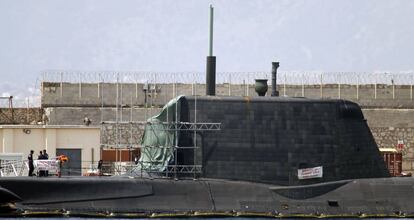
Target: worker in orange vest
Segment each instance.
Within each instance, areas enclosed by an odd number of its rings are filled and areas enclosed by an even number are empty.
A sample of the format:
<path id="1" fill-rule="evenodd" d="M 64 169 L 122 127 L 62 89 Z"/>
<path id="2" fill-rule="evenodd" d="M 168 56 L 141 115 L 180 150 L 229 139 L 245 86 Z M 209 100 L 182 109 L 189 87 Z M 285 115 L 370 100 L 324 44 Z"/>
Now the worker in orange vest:
<path id="1" fill-rule="evenodd" d="M 57 158 L 59 165 L 58 177 L 60 178 L 61 176 L 61 172 L 63 163 L 68 161 L 68 157 L 64 155 L 61 155 L 57 157 Z"/>

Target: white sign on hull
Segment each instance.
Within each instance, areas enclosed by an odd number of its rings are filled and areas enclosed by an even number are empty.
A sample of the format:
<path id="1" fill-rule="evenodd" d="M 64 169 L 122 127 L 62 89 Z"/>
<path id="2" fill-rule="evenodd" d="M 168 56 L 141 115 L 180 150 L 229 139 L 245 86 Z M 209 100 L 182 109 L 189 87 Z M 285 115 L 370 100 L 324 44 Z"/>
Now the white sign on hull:
<path id="1" fill-rule="evenodd" d="M 298 179 L 307 179 L 318 178 L 322 178 L 323 176 L 323 167 L 321 166 L 317 166 L 319 167 L 308 168 L 302 169 L 298 169 Z"/>

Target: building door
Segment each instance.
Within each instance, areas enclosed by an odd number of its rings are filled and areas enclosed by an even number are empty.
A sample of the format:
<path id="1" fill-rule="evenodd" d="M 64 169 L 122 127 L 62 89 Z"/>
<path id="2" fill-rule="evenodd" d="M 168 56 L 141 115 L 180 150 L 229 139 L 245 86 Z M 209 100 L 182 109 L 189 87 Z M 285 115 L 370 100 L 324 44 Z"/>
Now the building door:
<path id="1" fill-rule="evenodd" d="M 81 149 L 69 149 L 57 148 L 56 150 L 56 154 L 57 156 L 62 155 L 64 155 L 68 157 L 68 161 L 64 163 L 63 164 L 62 171 L 61 169 L 62 176 L 78 176 L 82 175 L 81 162 Z"/>

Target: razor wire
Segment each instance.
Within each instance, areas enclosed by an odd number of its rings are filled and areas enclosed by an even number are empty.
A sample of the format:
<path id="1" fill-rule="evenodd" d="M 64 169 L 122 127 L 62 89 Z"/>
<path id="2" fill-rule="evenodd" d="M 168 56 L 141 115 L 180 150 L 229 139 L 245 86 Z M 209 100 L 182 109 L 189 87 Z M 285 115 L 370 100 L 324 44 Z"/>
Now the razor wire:
<path id="1" fill-rule="evenodd" d="M 143 83 L 159 84 L 166 83 L 178 83 L 189 84 L 195 82 L 205 82 L 205 72 L 114 72 L 108 71 L 96 72 L 74 71 L 44 71 L 42 74 L 42 82 L 49 82 L 76 83 Z M 414 84 L 414 73 L 409 72 L 387 73 L 389 72 L 379 73 L 357 72 L 319 72 L 305 71 L 301 72 L 295 71 L 282 71 L 277 74 L 277 84 L 303 85 L 330 84 L 348 84 L 352 85 L 363 84 L 410 85 Z M 271 82 L 271 72 L 262 71 L 258 72 L 217 72 L 216 77 L 216 83 L 221 84 L 253 84 L 255 79 L 267 79 Z"/>
<path id="2" fill-rule="evenodd" d="M 19 98 L 21 97 L 14 97 L 13 100 L 13 108 L 30 108 L 39 107 L 41 102 L 41 96 L 39 95 L 32 95 L 28 97 Z M 0 108 L 9 108 L 9 105 L 8 100 L 0 100 Z"/>
<path id="3" fill-rule="evenodd" d="M 157 84 L 188 84 L 201 83 L 205 82 L 206 73 L 202 72 L 161 72 L 139 71 L 76 71 L 49 70 L 41 72 L 41 77 L 36 80 L 34 92 L 32 92 L 25 97 L 14 97 L 13 102 L 13 107 L 34 107 L 40 106 L 41 100 L 41 82 L 60 83 L 77 83 L 81 84 L 94 83 L 132 83 L 156 85 Z M 277 85 L 325 85 L 332 84 L 365 85 L 369 84 L 398 85 L 414 85 L 414 72 L 325 72 L 317 71 L 279 71 L 277 75 Z M 255 83 L 255 79 L 267 79 L 269 84 L 271 83 L 271 71 L 257 71 L 255 72 L 216 72 L 216 83 L 219 84 L 239 85 L 244 84 L 251 85 Z M 7 107 L 7 102 L 1 102 L 0 107 Z"/>

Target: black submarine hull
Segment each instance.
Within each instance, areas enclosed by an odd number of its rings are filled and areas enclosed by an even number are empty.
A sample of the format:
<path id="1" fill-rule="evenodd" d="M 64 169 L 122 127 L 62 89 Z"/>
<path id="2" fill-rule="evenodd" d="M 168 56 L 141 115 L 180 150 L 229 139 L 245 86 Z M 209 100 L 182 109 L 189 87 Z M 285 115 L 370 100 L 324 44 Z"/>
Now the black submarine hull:
<path id="1" fill-rule="evenodd" d="M 17 215 L 30 212 L 57 213 L 65 214 L 72 213 L 131 213 L 147 215 L 160 214 L 183 214 L 187 215 L 221 213 L 232 215 L 249 213 L 286 217 L 298 215 L 317 216 L 352 216 L 371 215 L 375 216 L 414 215 L 414 178 L 380 178 L 345 180 L 302 186 L 284 186 L 238 181 L 210 179 L 186 180 L 134 178 L 103 178 L 90 177 L 68 178 L 42 178 L 16 177 L 14 178 L 0 178 L 2 204 L 15 203 L 15 209 L 13 213 Z M 5 199 L 8 192 L 14 194 Z"/>
<path id="2" fill-rule="evenodd" d="M 75 213 L 104 213 L 104 217 L 112 213 L 148 215 L 158 214 L 191 216 L 203 213 L 207 215 L 261 215 L 275 217 L 309 216 L 313 217 L 376 216 L 414 216 L 414 178 L 394 178 L 390 176 L 360 108 L 356 103 L 343 100 L 313 100 L 297 98 L 247 97 L 208 97 L 180 96 L 168 103 L 158 115 L 151 118 L 146 125 L 142 143 L 142 155 L 155 155 L 154 159 L 147 156 L 139 158 L 142 164 L 159 162 L 146 170 L 165 171 L 167 164 L 173 161 L 178 165 L 203 167 L 200 173 L 179 173 L 174 177 L 167 175 L 163 178 L 92 177 L 36 178 L 24 177 L 0 178 L 0 204 L 16 202 L 14 214 L 40 212 L 68 215 Z M 190 124 L 194 122 L 221 123 L 220 132 L 200 129 L 172 131 L 163 125 L 178 122 Z M 154 146 L 173 146 L 168 140 L 175 140 L 179 146 L 174 157 Z M 319 170 L 316 176 L 305 176 L 299 175 L 304 169 Z"/>

